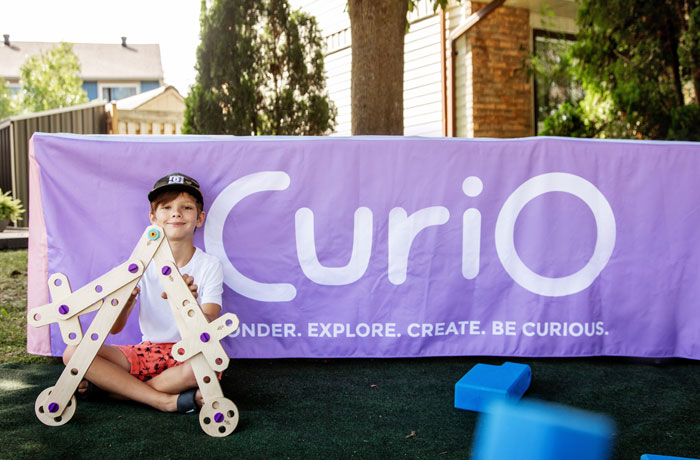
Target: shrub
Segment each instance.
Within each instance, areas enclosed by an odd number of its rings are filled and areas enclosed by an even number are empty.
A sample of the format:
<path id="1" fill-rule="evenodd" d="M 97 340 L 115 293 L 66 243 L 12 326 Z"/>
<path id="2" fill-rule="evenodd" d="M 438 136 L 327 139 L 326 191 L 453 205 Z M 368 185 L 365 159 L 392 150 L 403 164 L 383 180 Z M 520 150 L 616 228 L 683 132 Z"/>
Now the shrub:
<path id="1" fill-rule="evenodd" d="M 8 219 L 15 223 L 20 216 L 24 211 L 20 200 L 12 198 L 9 191 L 2 194 L 0 189 L 0 221 Z"/>

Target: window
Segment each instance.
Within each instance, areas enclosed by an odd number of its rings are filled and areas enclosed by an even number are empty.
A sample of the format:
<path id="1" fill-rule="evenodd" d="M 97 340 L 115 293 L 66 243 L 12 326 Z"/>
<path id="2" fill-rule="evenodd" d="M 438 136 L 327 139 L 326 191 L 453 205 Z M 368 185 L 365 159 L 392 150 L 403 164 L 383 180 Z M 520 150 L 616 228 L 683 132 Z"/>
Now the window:
<path id="1" fill-rule="evenodd" d="M 136 84 L 124 83 L 126 84 L 100 84 L 100 93 L 103 99 L 107 101 L 117 100 L 132 96 L 138 93 L 138 85 Z"/>

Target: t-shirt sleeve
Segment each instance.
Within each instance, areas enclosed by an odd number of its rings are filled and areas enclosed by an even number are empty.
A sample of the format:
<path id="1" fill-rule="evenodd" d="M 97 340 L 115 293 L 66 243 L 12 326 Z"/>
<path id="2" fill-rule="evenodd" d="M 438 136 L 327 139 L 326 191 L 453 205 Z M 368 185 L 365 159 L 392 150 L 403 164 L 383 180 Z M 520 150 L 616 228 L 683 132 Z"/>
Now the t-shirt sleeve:
<path id="1" fill-rule="evenodd" d="M 198 300 L 200 304 L 213 303 L 222 306 L 223 282 L 223 269 L 219 260 L 213 257 L 212 258 L 210 265 L 205 272 L 203 279 L 199 283 L 199 298 Z M 196 279 L 194 283 L 198 283 Z"/>

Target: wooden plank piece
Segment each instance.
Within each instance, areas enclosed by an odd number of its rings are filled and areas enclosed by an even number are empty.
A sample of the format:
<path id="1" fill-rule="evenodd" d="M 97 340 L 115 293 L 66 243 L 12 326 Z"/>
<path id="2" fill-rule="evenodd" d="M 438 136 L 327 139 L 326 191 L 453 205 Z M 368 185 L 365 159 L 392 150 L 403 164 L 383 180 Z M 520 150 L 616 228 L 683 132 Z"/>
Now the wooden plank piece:
<path id="1" fill-rule="evenodd" d="M 225 351 L 220 343 L 220 340 L 232 333 L 238 328 L 239 321 L 236 315 L 232 313 L 228 313 L 203 326 L 199 325 L 202 328 L 198 330 L 199 334 L 195 333 L 193 337 L 189 337 L 180 341 L 173 346 L 174 353 L 173 354 L 176 360 L 181 361 L 187 360 L 199 352 L 203 353 L 214 370 L 221 371 L 225 370 L 228 366 L 229 359 Z M 189 306 L 180 310 L 184 316 L 186 321 L 189 319 L 195 319 L 189 316 L 192 310 Z"/>
<path id="2" fill-rule="evenodd" d="M 53 302 L 59 302 L 68 297 L 72 292 L 67 276 L 61 273 L 55 273 L 49 278 L 48 283 L 50 297 Z M 63 321 L 58 321 L 63 341 L 69 345 L 77 345 L 83 337 L 81 324 L 77 317 L 73 317 Z"/>
<path id="3" fill-rule="evenodd" d="M 40 406 L 43 408 L 44 413 L 52 413 L 59 416 L 67 407 L 67 403 L 73 395 L 110 331 L 113 325 L 129 298 L 138 280 L 133 280 L 123 286 L 112 295 L 107 297 L 104 308 L 100 309 L 89 328 L 85 337 L 79 344 L 58 380 L 52 392 Z M 57 404 L 57 410 L 50 411 L 50 404 Z"/>
<path id="4" fill-rule="evenodd" d="M 35 327 L 44 326 L 51 323 L 75 317 L 103 299 L 106 295 L 119 289 L 125 284 L 142 275 L 144 266 L 139 259 L 132 259 L 111 270 L 105 274 L 66 297 L 58 301 L 32 309 L 28 314 L 28 323 Z"/>
<path id="5" fill-rule="evenodd" d="M 203 353 L 212 368 L 221 372 L 227 368 L 229 359 L 218 340 L 211 340 L 214 331 L 209 332 L 209 324 L 200 307 L 189 288 L 180 274 L 175 264 L 171 261 L 163 260 L 161 255 L 164 250 L 160 249 L 154 257 L 161 282 L 166 293 L 180 332 L 182 339 L 179 347 L 173 347 L 173 356 L 176 360 L 183 361 L 199 353 Z"/>

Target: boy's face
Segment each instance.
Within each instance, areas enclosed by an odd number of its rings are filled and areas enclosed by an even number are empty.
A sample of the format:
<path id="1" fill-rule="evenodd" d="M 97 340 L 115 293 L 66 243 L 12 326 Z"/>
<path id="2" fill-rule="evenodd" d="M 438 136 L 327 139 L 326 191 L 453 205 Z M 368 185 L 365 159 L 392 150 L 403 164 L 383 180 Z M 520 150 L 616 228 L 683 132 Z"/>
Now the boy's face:
<path id="1" fill-rule="evenodd" d="M 171 201 L 162 203 L 156 208 L 155 212 L 150 212 L 150 219 L 152 224 L 161 226 L 164 230 L 166 235 L 170 241 L 181 241 L 193 238 L 195 229 L 200 227 L 204 224 L 205 212 L 198 213 L 196 200 L 189 194 L 183 192 Z"/>

